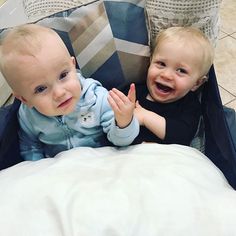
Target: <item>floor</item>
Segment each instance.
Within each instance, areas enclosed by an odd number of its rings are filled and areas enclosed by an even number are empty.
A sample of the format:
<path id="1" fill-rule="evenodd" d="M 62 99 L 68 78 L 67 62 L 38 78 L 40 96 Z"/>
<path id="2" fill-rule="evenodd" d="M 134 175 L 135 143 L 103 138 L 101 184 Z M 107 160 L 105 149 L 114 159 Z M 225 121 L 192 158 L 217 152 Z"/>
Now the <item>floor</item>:
<path id="1" fill-rule="evenodd" d="M 4 4 L 3 3 L 7 0 L 0 0 L 0 6 Z"/>
<path id="2" fill-rule="evenodd" d="M 23 1 L 21 0 L 0 0 L 1 11 L 0 14 L 0 28 L 5 28 L 13 26 L 27 22 L 27 17 L 25 13 L 24 14 Z"/>
<path id="3" fill-rule="evenodd" d="M 218 42 L 216 47 L 215 58 L 214 62 L 218 83 L 220 92 L 223 104 L 229 107 L 236 109 L 236 0 L 222 0 L 222 4 L 220 12 L 221 23 L 221 28 Z M 21 0 L 11 1 L 14 3 L 21 3 Z M 12 101 L 12 99 L 9 100 L 8 103 Z M 13 18 L 11 15 L 11 19 Z M 5 2 L 1 0 L 0 1 Z"/>
<path id="4" fill-rule="evenodd" d="M 215 59 L 214 63 L 220 92 L 223 104 L 229 107 L 236 109 L 236 0 L 223 0 L 220 13 L 221 21 L 221 29 L 218 43 L 217 43 L 215 55 Z"/>

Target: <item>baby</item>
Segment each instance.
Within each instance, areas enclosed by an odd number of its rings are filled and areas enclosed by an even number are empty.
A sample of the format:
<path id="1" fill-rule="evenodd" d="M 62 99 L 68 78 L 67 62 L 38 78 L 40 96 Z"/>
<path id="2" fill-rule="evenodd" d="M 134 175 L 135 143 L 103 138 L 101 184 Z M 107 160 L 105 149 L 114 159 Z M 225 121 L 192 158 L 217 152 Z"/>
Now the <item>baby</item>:
<path id="1" fill-rule="evenodd" d="M 141 127 L 140 132 L 133 144 L 145 142 L 154 142 L 168 144 L 178 144 L 189 145 L 196 132 L 201 114 L 201 108 L 198 96 L 196 92 L 201 85 L 208 79 L 208 72 L 213 62 L 214 52 L 211 44 L 205 35 L 198 29 L 190 27 L 171 27 L 159 33 L 156 39 L 156 43 L 151 58 L 146 80 L 146 84 L 136 86 L 136 90 L 137 102 L 134 114 L 139 121 Z"/>
<path id="2" fill-rule="evenodd" d="M 18 113 L 18 117 L 20 126 L 19 134 L 21 155 L 26 160 L 37 160 L 47 157 L 52 157 L 62 151 L 81 146 L 99 147 L 106 144 L 104 133 L 109 141 L 118 146 L 126 146 L 133 142 L 139 131 L 139 126 L 138 121 L 133 115 L 135 96 L 134 91 L 127 96 L 119 92 L 113 96 L 119 106 L 119 110 L 113 111 L 108 101 L 108 91 L 97 81 L 90 78 L 86 79 L 76 69 L 75 64 L 75 58 L 71 57 L 67 49 L 62 40 L 54 30 L 35 24 L 26 24 L 12 29 L 2 40 L 0 48 L 0 67 L 1 71 L 12 90 L 14 95 L 22 102 Z M 123 113 L 122 117 L 119 112 Z"/>

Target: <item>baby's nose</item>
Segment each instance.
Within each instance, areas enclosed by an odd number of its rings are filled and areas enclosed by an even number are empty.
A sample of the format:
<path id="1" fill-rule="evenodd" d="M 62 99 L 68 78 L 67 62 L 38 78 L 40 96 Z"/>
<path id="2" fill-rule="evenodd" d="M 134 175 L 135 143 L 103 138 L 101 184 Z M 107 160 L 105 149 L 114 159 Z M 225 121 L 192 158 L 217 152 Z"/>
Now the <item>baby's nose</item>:
<path id="1" fill-rule="evenodd" d="M 55 100 L 59 99 L 65 95 L 65 89 L 62 87 L 64 86 L 56 85 L 53 90 L 53 97 Z"/>
<path id="2" fill-rule="evenodd" d="M 172 70 L 168 68 L 167 68 L 163 70 L 161 74 L 162 77 L 168 80 L 172 80 L 174 76 L 174 74 Z"/>

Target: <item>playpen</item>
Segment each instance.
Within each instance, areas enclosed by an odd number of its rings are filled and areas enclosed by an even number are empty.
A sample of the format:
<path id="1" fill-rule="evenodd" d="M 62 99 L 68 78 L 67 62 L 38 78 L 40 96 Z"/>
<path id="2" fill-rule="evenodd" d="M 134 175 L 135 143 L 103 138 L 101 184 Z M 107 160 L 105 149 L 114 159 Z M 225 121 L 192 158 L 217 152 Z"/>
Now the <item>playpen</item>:
<path id="1" fill-rule="evenodd" d="M 123 148 L 105 147 L 94 149 L 86 147 L 77 148 L 58 154 L 55 158 L 32 162 L 24 162 L 19 155 L 17 112 L 21 102 L 15 99 L 14 103 L 0 109 L 0 161 L 1 213 L 0 222 L 2 235 L 119 235 L 207 235 L 211 233 L 217 235 L 236 235 L 235 221 L 236 213 L 236 149 L 232 134 L 219 93 L 213 65 L 209 73 L 209 80 L 200 89 L 203 118 L 193 147 L 177 145 L 143 144 Z M 147 26 L 147 14 L 145 10 L 145 1 L 131 0 L 97 0 L 88 2 L 55 13 L 47 12 L 42 19 L 36 14 L 31 16 L 31 21 L 55 29 L 62 38 L 72 55 L 76 58 L 78 67 L 85 77 L 91 77 L 98 80 L 108 89 L 132 82 L 139 83 L 144 81 L 149 61 L 150 50 L 149 43 L 150 30 Z M 0 32 L 0 37 L 8 30 L 3 28 Z M 199 152 L 199 138 L 202 145 Z"/>

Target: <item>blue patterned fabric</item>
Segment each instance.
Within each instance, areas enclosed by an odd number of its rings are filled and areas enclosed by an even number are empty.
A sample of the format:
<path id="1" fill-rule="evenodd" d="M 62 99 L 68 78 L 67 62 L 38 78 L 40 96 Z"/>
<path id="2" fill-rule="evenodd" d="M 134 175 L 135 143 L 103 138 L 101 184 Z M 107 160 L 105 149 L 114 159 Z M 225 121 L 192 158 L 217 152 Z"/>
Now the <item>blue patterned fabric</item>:
<path id="1" fill-rule="evenodd" d="M 148 41 L 148 36 L 146 28 L 145 17 L 143 7 L 138 6 L 128 2 L 124 2 L 108 1 L 104 1 L 105 6 L 108 18 L 111 26 L 112 32 L 115 38 L 117 38 L 145 45 L 147 45 Z"/>
<path id="2" fill-rule="evenodd" d="M 149 63 L 149 58 L 150 52 L 148 44 L 148 36 L 145 19 L 144 8 L 144 3 L 137 0 L 122 1 L 118 0 L 106 1 L 100 0 L 89 4 L 58 13 L 40 20 L 36 23 L 56 29 L 68 33 L 80 69 L 84 77 L 91 77 L 98 80 L 108 89 L 119 86 L 124 83 L 136 82 L 140 82 L 145 79 L 147 70 Z"/>

